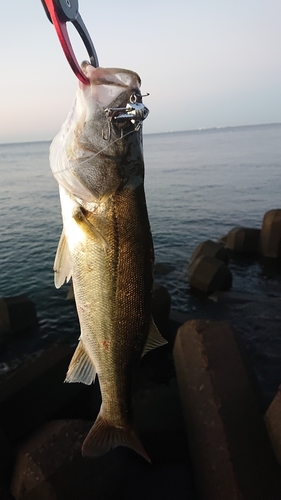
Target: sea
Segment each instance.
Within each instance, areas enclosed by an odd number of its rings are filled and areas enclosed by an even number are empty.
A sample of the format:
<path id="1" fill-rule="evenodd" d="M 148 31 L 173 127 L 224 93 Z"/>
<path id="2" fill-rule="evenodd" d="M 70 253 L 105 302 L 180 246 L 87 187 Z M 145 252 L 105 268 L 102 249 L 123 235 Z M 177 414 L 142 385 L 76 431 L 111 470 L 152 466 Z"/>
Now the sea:
<path id="1" fill-rule="evenodd" d="M 190 289 L 187 278 L 188 261 L 196 246 L 203 240 L 210 239 L 215 241 L 236 226 L 260 228 L 264 213 L 270 209 L 281 208 L 281 124 L 218 128 L 155 134 L 144 134 L 144 152 L 146 169 L 145 184 L 148 211 L 154 243 L 156 264 L 162 264 L 160 273 L 155 275 L 155 280 L 167 288 L 171 296 L 173 310 L 190 314 L 203 306 L 199 299 Z M 58 342 L 78 343 L 79 327 L 74 303 L 66 299 L 69 285 L 64 285 L 59 291 L 54 287 L 53 264 L 62 226 L 58 187 L 49 167 L 49 151 L 50 141 L 40 142 L 0 144 L 0 190 L 1 210 L 0 261 L 0 298 L 26 294 L 36 305 L 40 328 L 29 338 L 16 338 L 0 356 L 0 376 L 16 368 L 28 356 L 32 356 Z M 268 279 L 261 264 L 252 260 L 249 266 L 239 262 L 232 263 L 233 278 L 233 288 L 248 293 L 262 293 L 262 284 Z"/>

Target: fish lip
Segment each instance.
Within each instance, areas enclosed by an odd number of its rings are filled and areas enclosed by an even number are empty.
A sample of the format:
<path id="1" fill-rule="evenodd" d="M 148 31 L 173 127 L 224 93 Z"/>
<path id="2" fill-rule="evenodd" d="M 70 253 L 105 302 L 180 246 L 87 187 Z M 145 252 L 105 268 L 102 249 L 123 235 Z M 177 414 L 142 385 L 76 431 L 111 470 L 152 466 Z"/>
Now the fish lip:
<path id="1" fill-rule="evenodd" d="M 137 73 L 127 69 L 121 68 L 104 68 L 100 67 L 96 68 L 91 65 L 88 61 L 84 61 L 81 65 L 81 67 L 86 76 L 89 80 L 91 85 L 112 85 L 126 88 L 135 87 L 139 88 L 141 85 L 141 79 Z M 88 87 L 80 82 L 79 83 L 79 87 Z"/>

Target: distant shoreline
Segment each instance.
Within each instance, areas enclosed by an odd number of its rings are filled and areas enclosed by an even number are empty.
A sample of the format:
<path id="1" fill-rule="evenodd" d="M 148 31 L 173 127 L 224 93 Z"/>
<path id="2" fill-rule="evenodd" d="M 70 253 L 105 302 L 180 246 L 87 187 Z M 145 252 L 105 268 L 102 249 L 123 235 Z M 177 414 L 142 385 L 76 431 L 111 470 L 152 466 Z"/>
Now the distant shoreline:
<path id="1" fill-rule="evenodd" d="M 158 135 L 171 134 L 178 134 L 182 133 L 195 134 L 215 132 L 224 131 L 222 132 L 229 131 L 237 130 L 237 129 L 241 130 L 249 128 L 258 128 L 277 127 L 281 127 L 281 122 L 277 122 L 275 123 L 255 124 L 241 125 L 231 126 L 233 125 L 225 126 L 218 126 L 207 128 L 202 127 L 197 129 L 179 130 L 170 131 L 164 132 L 157 132 L 144 134 L 144 136 Z"/>
<path id="2" fill-rule="evenodd" d="M 223 132 L 228 131 L 234 131 L 238 129 L 241 130 L 249 128 L 258 128 L 277 127 L 281 127 L 281 122 L 277 122 L 275 123 L 253 124 L 244 125 L 214 126 L 216 127 L 204 128 L 204 127 L 196 129 L 177 130 L 161 132 L 144 133 L 144 136 L 150 136 L 170 134 L 181 134 L 185 133 L 192 134 L 209 133 L 223 131 Z M 51 143 L 53 139 L 47 140 L 26 141 L 12 142 L 14 141 L 8 142 L 0 143 L 0 146 L 6 146 L 39 143 Z"/>

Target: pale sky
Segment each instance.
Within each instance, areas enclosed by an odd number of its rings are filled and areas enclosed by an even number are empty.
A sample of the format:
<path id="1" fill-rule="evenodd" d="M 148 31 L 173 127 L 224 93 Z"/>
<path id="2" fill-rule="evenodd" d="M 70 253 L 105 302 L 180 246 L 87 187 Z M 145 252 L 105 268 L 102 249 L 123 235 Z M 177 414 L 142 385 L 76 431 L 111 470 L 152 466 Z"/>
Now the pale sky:
<path id="1" fill-rule="evenodd" d="M 142 80 L 142 91 L 151 93 L 144 101 L 151 113 L 144 123 L 144 133 L 153 133 L 235 125 L 281 122 L 281 0 L 170 0 L 108 1 L 80 0 L 79 11 L 91 35 L 99 58 L 100 67 L 122 67 L 138 72 Z M 77 85 L 77 79 L 67 63 L 53 27 L 46 17 L 40 0 L 1 0 L 0 32 L 1 75 L 0 82 L 0 143 L 45 140 L 53 139 L 73 104 Z M 87 58 L 86 50 L 70 24 L 69 30 L 79 62 Z"/>

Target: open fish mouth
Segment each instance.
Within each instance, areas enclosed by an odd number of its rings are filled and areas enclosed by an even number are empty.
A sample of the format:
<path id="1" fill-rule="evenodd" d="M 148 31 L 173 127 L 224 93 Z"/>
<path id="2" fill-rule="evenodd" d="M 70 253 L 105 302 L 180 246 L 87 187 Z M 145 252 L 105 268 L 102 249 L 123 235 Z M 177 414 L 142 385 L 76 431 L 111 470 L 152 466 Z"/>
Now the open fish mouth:
<path id="1" fill-rule="evenodd" d="M 89 78 L 91 90 L 90 94 L 100 106 L 104 108 L 105 116 L 109 122 L 121 130 L 127 129 L 139 129 L 142 123 L 149 113 L 148 109 L 142 102 L 142 96 L 139 89 L 141 82 L 140 77 L 134 72 L 116 68 L 111 69 L 99 68 L 95 68 L 86 62 L 81 66 L 85 74 Z M 108 107 L 108 104 L 115 103 L 119 95 L 128 89 L 134 89 L 128 99 L 127 103 L 122 102 L 122 106 L 112 107 Z M 86 95 L 89 91 L 82 83 L 80 86 Z"/>

